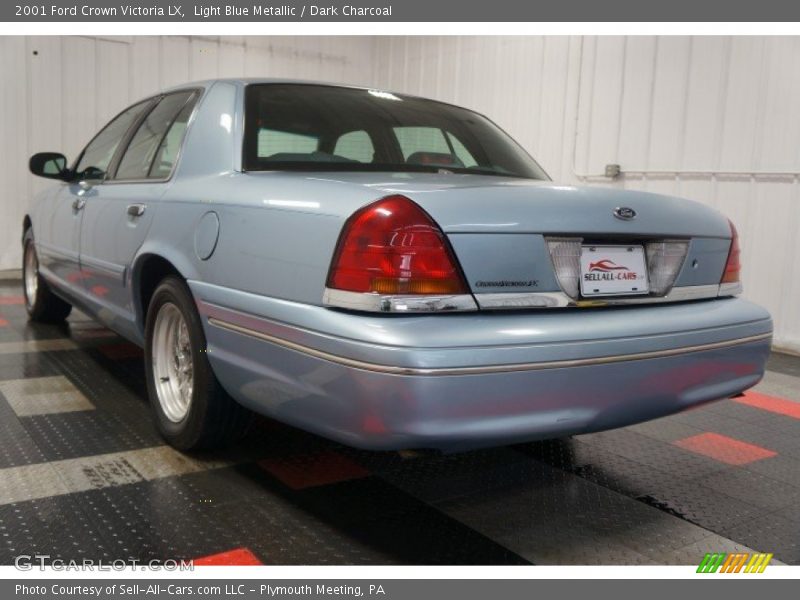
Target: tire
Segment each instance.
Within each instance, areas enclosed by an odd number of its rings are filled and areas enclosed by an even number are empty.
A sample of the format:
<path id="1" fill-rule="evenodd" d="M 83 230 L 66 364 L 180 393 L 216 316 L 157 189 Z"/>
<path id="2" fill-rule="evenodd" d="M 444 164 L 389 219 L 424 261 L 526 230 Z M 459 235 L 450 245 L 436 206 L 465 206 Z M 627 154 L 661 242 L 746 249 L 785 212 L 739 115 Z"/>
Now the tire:
<path id="1" fill-rule="evenodd" d="M 171 445 L 180 450 L 210 449 L 229 445 L 244 436 L 252 420 L 252 413 L 232 399 L 222 388 L 212 370 L 206 354 L 206 342 L 199 315 L 190 291 L 184 281 L 174 275 L 164 278 L 154 292 L 147 311 L 145 334 L 145 363 L 148 394 L 156 425 L 163 438 Z"/>
<path id="2" fill-rule="evenodd" d="M 54 294 L 39 272 L 38 265 L 38 259 L 33 238 L 32 229 L 27 229 L 23 237 L 23 291 L 26 309 L 31 321 L 45 323 L 59 323 L 64 321 L 72 311 L 72 306 Z"/>

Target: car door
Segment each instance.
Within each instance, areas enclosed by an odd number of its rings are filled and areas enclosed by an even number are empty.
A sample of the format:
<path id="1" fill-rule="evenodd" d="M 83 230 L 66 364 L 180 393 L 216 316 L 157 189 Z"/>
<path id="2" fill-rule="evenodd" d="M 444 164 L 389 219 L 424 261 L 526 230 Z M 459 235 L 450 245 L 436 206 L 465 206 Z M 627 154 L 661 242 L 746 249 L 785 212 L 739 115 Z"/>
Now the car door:
<path id="1" fill-rule="evenodd" d="M 53 277 L 57 278 L 69 288 L 80 289 L 80 234 L 84 215 L 83 210 L 87 200 L 93 195 L 92 188 L 104 178 L 114 156 L 122 141 L 146 106 L 146 102 L 129 107 L 109 122 L 89 143 L 79 157 L 73 168 L 75 175 L 71 181 L 61 184 L 43 203 L 40 221 L 42 225 L 34 232 L 41 266 Z"/>
<path id="2" fill-rule="evenodd" d="M 83 285 L 90 301 L 97 305 L 99 318 L 120 332 L 134 325 L 134 312 L 128 270 L 138 249 L 144 241 L 157 210 L 157 205 L 171 176 L 198 93 L 194 89 L 161 96 L 149 107 L 128 136 L 113 163 L 105 180 L 84 194 L 86 200 L 80 236 L 80 256 Z"/>

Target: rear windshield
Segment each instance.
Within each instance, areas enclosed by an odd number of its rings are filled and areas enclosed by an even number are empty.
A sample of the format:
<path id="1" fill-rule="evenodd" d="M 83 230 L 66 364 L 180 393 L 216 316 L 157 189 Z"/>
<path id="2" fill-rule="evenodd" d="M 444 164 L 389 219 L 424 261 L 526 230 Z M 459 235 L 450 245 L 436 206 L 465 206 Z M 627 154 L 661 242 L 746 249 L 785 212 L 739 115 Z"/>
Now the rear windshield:
<path id="1" fill-rule="evenodd" d="M 405 171 L 466 173 L 539 179 L 547 179 L 547 175 L 517 143 L 485 117 L 465 109 L 429 100 L 377 91 L 299 84 L 260 84 L 247 86 L 244 145 L 244 169 L 249 170 Z"/>

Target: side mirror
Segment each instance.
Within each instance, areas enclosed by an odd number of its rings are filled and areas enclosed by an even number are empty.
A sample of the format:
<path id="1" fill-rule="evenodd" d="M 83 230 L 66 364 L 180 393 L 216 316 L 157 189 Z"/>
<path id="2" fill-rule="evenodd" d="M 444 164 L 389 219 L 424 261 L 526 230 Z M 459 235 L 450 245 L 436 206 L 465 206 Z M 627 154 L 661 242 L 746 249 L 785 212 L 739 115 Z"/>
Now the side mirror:
<path id="1" fill-rule="evenodd" d="M 70 175 L 67 165 L 67 159 L 63 154 L 50 152 L 36 153 L 29 159 L 29 170 L 35 175 L 51 179 L 68 180 Z"/>

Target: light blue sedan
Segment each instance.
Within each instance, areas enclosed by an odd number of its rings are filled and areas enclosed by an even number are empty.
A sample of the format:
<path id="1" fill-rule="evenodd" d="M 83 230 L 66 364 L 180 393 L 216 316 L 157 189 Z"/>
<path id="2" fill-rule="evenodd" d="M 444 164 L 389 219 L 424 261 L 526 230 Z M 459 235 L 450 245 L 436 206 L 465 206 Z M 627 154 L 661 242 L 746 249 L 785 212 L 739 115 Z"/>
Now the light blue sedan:
<path id="1" fill-rule="evenodd" d="M 485 116 L 448 104 L 379 90 L 275 80 L 221 80 L 185 85 L 143 100 L 124 110 L 93 138 L 70 167 L 62 154 L 41 152 L 30 159 L 31 172 L 59 183 L 40 195 L 22 225 L 25 295 L 31 320 L 62 321 L 74 305 L 145 349 L 147 386 L 157 427 L 168 442 L 183 450 L 234 441 L 245 432 L 254 411 L 350 445 L 372 449 L 431 448 L 450 450 L 564 436 L 624 426 L 738 394 L 760 381 L 771 345 L 772 323 L 766 310 L 741 298 L 739 243 L 734 225 L 716 211 L 688 200 L 646 193 L 554 184 L 526 152 Z"/>

